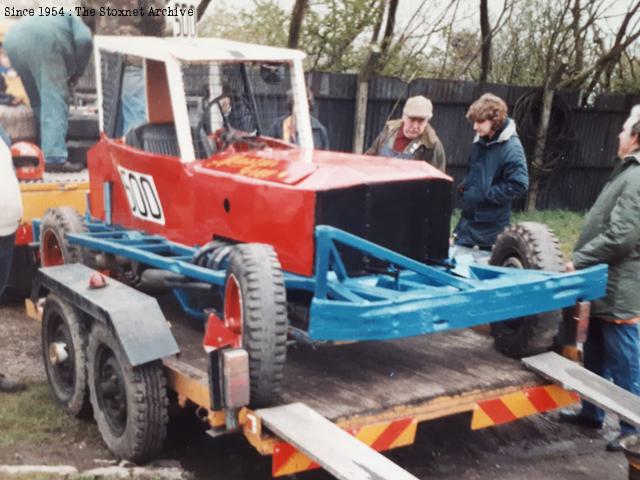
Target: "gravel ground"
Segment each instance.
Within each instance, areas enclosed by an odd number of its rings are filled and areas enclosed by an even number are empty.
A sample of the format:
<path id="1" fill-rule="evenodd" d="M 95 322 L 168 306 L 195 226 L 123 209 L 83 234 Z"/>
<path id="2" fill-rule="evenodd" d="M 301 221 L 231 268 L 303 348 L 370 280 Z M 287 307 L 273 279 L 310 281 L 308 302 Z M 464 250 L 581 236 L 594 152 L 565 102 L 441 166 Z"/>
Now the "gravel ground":
<path id="1" fill-rule="evenodd" d="M 605 437 L 610 438 L 616 434 L 614 419 L 609 419 L 604 432 L 595 432 L 558 424 L 550 414 L 490 429 L 474 432 L 469 430 L 469 415 L 459 415 L 429 422 L 419 427 L 416 444 L 389 453 L 390 458 L 421 479 L 481 479 L 504 480 L 581 479 L 614 480 L 627 478 L 627 464 L 623 454 L 604 452 Z M 166 458 L 177 461 L 197 478 L 213 478 L 229 480 L 258 480 L 270 478 L 270 459 L 257 454 L 240 435 L 213 439 L 205 435 L 203 426 L 191 415 L 186 412 L 173 418 L 169 428 L 170 437 L 166 450 Z M 25 317 L 22 302 L 5 303 L 0 306 L 0 372 L 25 381 L 35 390 L 46 380 L 41 360 L 39 323 Z M 20 443 L 0 449 L 0 464 L 20 464 L 37 462 L 50 465 L 74 465 L 80 469 L 95 468 L 97 464 L 113 457 L 92 437 L 62 448 L 57 437 L 49 442 L 38 445 Z M 317 471 L 290 477 L 302 480 L 319 480 L 333 478 L 323 472 Z"/>

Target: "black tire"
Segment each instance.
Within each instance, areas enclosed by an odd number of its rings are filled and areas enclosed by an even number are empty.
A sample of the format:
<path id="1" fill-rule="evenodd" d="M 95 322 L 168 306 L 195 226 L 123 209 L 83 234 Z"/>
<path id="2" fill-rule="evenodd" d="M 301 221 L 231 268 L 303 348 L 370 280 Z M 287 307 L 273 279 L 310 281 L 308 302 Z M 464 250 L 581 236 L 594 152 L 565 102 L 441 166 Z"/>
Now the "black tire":
<path id="1" fill-rule="evenodd" d="M 492 265 L 560 272 L 564 269 L 563 257 L 559 247 L 558 239 L 546 225 L 534 222 L 523 222 L 506 228 L 497 238 L 490 260 Z M 532 355 L 549 350 L 552 346 L 562 318 L 562 310 L 556 310 L 535 315 L 491 324 L 490 329 L 497 349 L 505 355 L 515 358 Z"/>
<path id="2" fill-rule="evenodd" d="M 42 266 L 50 266 L 63 264 L 80 263 L 87 263 L 85 258 L 85 252 L 83 248 L 78 246 L 69 244 L 66 238 L 66 233 L 85 233 L 87 230 L 82 217 L 76 210 L 70 207 L 58 207 L 47 210 L 42 221 L 40 229 L 40 260 Z"/>
<path id="3" fill-rule="evenodd" d="M 37 143 L 37 120 L 33 111 L 29 106 L 22 105 L 16 106 L 0 105 L 0 124 L 5 128 L 13 143 L 20 141 L 28 141 Z"/>
<path id="4" fill-rule="evenodd" d="M 83 321 L 82 314 L 72 306 L 53 294 L 48 294 L 46 301 L 43 314 L 41 334 L 43 358 L 50 392 L 57 403 L 70 415 L 78 417 L 89 417 L 91 412 L 87 383 L 87 364 L 86 360 L 87 326 Z"/>
<path id="5" fill-rule="evenodd" d="M 118 457 L 136 462 L 145 461 L 162 451 L 167 434 L 168 412 L 168 401 L 166 389 L 166 382 L 161 361 L 156 361 L 134 367 L 129 363 L 121 346 L 109 328 L 102 324 L 95 324 L 89 338 L 87 351 L 88 363 L 88 379 L 91 402 L 98 428 L 107 447 Z"/>
<path id="6" fill-rule="evenodd" d="M 254 407 L 267 406 L 274 403 L 281 391 L 286 355 L 286 347 L 288 324 L 284 279 L 279 261 L 275 252 L 271 246 L 260 244 L 243 244 L 234 246 L 229 259 L 225 287 L 225 322 L 228 322 L 228 292 L 232 281 L 237 281 L 240 297 L 239 307 L 242 312 L 241 346 L 248 351 L 250 364 L 250 404 Z"/>

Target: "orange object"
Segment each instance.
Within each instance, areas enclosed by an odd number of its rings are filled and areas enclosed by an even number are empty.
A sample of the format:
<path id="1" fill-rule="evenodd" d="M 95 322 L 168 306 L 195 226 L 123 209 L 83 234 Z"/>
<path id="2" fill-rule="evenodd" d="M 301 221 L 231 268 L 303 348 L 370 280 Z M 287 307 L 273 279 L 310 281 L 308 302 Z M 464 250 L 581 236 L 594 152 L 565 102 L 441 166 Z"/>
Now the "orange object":
<path id="1" fill-rule="evenodd" d="M 90 289 L 94 289 L 103 288 L 107 286 L 107 282 L 105 276 L 98 272 L 97 272 L 93 274 L 92 274 L 89 281 L 89 287 Z"/>
<path id="2" fill-rule="evenodd" d="M 511 422 L 517 419 L 567 406 L 577 402 L 579 398 L 577 394 L 568 391 L 557 385 L 549 385 L 547 386 L 537 386 L 496 398 L 478 402 L 474 408 L 471 429 L 475 430 Z"/>
<path id="3" fill-rule="evenodd" d="M 33 181 L 42 180 L 44 174 L 45 164 L 44 155 L 38 146 L 29 142 L 17 142 L 11 146 L 11 153 L 17 177 L 19 181 Z"/>

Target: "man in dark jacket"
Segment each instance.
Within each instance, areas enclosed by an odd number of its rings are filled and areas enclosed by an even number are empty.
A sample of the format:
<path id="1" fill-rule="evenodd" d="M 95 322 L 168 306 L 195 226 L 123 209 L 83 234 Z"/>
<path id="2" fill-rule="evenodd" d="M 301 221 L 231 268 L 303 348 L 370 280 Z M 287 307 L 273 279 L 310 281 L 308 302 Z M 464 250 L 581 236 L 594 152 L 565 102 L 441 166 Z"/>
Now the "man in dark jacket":
<path id="1" fill-rule="evenodd" d="M 383 130 L 374 141 L 372 145 L 364 154 L 369 155 L 374 155 L 414 160 L 422 160 L 427 162 L 444 172 L 446 167 L 446 158 L 444 148 L 435 131 L 428 122 L 433 117 L 433 107 L 431 101 L 423 96 L 415 96 L 408 99 L 403 109 L 402 119 L 388 121 Z"/>
<path id="2" fill-rule="evenodd" d="M 299 142 L 296 125 L 296 116 L 292 113 L 294 109 L 293 91 L 287 91 L 287 107 L 290 114 L 282 116 L 276 119 L 269 131 L 268 135 L 274 138 L 278 138 L 290 143 L 298 144 Z M 311 90 L 307 88 L 307 96 L 312 136 L 314 149 L 319 150 L 329 150 L 329 141 L 326 129 L 313 114 L 314 106 L 314 96 Z"/>
<path id="3" fill-rule="evenodd" d="M 469 248 L 478 247 L 482 250 L 490 250 L 499 234 L 510 222 L 512 200 L 525 194 L 528 187 L 528 174 L 525 153 L 516 132 L 515 122 L 507 116 L 507 104 L 497 96 L 488 93 L 483 95 L 469 107 L 467 119 L 471 121 L 476 135 L 469 158 L 469 172 L 458 188 L 462 197 L 462 212 L 460 220 L 454 231 L 455 245 Z"/>
<path id="4" fill-rule="evenodd" d="M 584 347 L 584 366 L 596 374 L 612 380 L 616 385 L 640 396 L 640 339 L 638 323 L 640 318 L 640 105 L 634 107 L 619 136 L 618 154 L 620 161 L 586 217 L 584 226 L 573 253 L 573 261 L 567 264 L 567 272 L 601 263 L 609 264 L 609 270 L 606 297 L 592 302 L 588 334 Z M 580 413 L 560 412 L 561 421 L 597 428 L 602 426 L 605 412 L 589 402 L 583 402 Z M 638 432 L 637 428 L 621 420 L 620 424 L 621 434 L 607 444 L 607 451 L 618 451 L 622 449 L 620 442 L 624 437 Z"/>

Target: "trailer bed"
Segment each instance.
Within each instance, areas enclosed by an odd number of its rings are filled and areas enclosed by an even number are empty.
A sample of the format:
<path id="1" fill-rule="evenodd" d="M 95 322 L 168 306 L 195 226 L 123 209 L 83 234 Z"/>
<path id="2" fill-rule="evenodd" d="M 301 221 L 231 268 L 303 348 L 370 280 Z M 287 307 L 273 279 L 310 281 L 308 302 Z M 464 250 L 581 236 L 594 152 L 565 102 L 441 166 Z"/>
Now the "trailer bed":
<path id="1" fill-rule="evenodd" d="M 281 404 L 303 402 L 325 417 L 343 426 L 359 425 L 366 416 L 369 423 L 373 419 L 397 418 L 403 409 L 411 416 L 418 411 L 431 418 L 473 409 L 476 402 L 489 397 L 498 397 L 507 393 L 543 383 L 540 377 L 523 367 L 520 362 L 506 357 L 495 350 L 492 339 L 487 334 L 468 329 L 390 341 L 362 342 L 338 345 L 326 345 L 314 349 L 310 347 L 290 347 L 288 351 Z M 161 306 L 172 327 L 172 331 L 181 349 L 179 361 L 201 372 L 200 379 L 206 379 L 207 361 L 202 345 L 203 325 L 201 321 L 184 317 L 171 301 L 162 301 Z"/>

